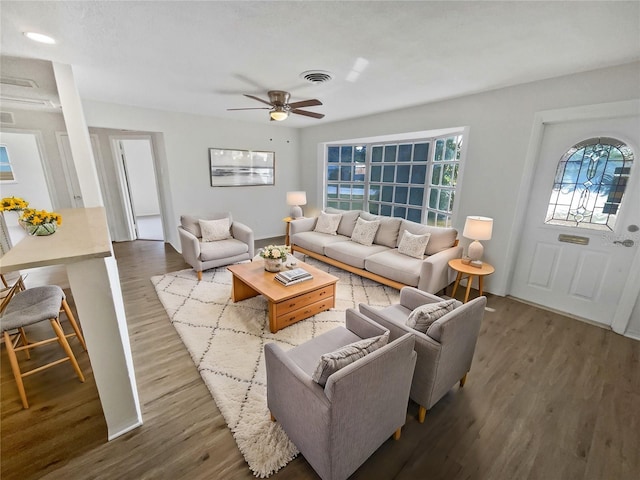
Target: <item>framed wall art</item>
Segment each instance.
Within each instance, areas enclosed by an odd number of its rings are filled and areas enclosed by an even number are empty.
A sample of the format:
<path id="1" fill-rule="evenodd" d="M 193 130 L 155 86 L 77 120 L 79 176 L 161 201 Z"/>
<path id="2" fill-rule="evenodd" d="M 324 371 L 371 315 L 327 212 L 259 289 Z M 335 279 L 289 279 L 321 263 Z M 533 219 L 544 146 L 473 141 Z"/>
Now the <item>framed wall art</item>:
<path id="1" fill-rule="evenodd" d="M 267 151 L 238 150 L 217 148 L 209 148 L 209 159 L 211 186 L 215 187 L 222 186 L 241 186 L 274 185 L 275 179 L 275 153 Z"/>

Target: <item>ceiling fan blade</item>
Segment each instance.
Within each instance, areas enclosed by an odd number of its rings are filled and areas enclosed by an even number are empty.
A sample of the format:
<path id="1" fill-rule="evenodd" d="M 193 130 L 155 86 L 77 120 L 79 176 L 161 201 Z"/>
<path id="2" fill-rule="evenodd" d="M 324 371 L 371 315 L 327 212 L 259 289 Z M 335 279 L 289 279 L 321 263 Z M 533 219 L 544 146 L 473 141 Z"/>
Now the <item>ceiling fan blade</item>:
<path id="1" fill-rule="evenodd" d="M 323 105 L 322 102 L 316 99 L 312 99 L 308 100 L 296 102 L 290 103 L 289 102 L 289 106 L 293 109 L 295 109 L 301 107 L 318 106 Z"/>
<path id="2" fill-rule="evenodd" d="M 295 109 L 292 109 L 291 112 L 297 114 L 315 118 L 320 119 L 324 117 L 326 115 L 322 114 L 308 111 Z"/>
<path id="3" fill-rule="evenodd" d="M 272 106 L 272 103 L 255 96 L 247 94 L 242 94 L 245 96 L 266 104 Z"/>
<path id="4" fill-rule="evenodd" d="M 266 107 L 256 107 L 254 108 L 235 108 L 227 109 L 227 111 L 244 110 L 254 110 L 258 109 L 262 110 L 267 109 L 265 110 L 270 110 L 270 108 Z"/>

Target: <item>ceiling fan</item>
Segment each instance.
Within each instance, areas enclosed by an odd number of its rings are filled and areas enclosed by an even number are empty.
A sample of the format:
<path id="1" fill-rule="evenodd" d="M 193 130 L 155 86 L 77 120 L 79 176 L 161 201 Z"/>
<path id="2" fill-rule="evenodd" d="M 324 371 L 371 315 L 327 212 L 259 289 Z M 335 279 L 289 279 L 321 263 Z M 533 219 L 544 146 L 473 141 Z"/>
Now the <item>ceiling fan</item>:
<path id="1" fill-rule="evenodd" d="M 318 106 L 323 104 L 319 100 L 315 99 L 289 103 L 290 93 L 284 91 L 273 90 L 268 91 L 269 101 L 264 100 L 258 97 L 247 94 L 243 95 L 268 105 L 270 107 L 240 108 L 226 109 L 230 111 L 235 110 L 242 110 L 265 109 L 270 110 L 269 113 L 271 120 L 280 121 L 284 120 L 292 113 L 319 119 L 323 118 L 324 114 L 298 109 L 301 107 Z"/>

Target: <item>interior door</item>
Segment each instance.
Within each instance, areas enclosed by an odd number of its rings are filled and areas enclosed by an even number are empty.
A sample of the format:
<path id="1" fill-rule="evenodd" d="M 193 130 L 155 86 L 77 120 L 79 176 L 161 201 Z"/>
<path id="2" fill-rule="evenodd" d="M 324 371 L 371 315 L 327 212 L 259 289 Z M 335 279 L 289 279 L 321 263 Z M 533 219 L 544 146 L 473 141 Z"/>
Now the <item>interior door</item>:
<path id="1" fill-rule="evenodd" d="M 640 116 L 569 122 L 545 125 L 523 229 L 521 242 L 510 293 L 515 297 L 604 325 L 611 325 L 630 274 L 630 270 L 640 242 L 638 231 L 640 220 L 639 166 L 632 167 L 626 180 L 627 184 L 622 203 L 617 207 L 615 225 L 612 229 L 602 226 L 585 228 L 589 214 L 574 206 L 570 219 L 573 224 L 557 225 L 549 222 L 549 205 L 553 191 L 557 195 L 568 194 L 559 190 L 559 162 L 572 147 L 587 139 L 608 137 L 620 140 L 630 147 L 637 157 L 640 140 Z M 605 170 L 594 165 L 592 178 L 588 173 L 576 174 L 576 196 L 592 187 Z"/>
<path id="2" fill-rule="evenodd" d="M 61 155 L 63 171 L 68 190 L 70 197 L 72 208 L 82 208 L 84 205 L 80 187 L 71 150 L 68 134 L 61 132 L 57 132 L 56 136 L 60 153 Z M 95 152 L 94 140 L 92 137 L 91 142 Z"/>

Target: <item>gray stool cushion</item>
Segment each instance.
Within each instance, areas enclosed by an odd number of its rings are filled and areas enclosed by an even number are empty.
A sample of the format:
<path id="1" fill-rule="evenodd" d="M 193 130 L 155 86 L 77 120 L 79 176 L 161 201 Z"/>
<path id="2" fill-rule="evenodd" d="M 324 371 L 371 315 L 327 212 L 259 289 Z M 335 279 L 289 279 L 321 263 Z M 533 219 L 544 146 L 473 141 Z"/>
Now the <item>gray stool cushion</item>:
<path id="1" fill-rule="evenodd" d="M 58 317 L 64 294 L 62 289 L 54 285 L 49 286 L 34 287 L 15 294 L 7 306 L 0 320 L 2 332 L 30 325 L 45 320 Z"/>

